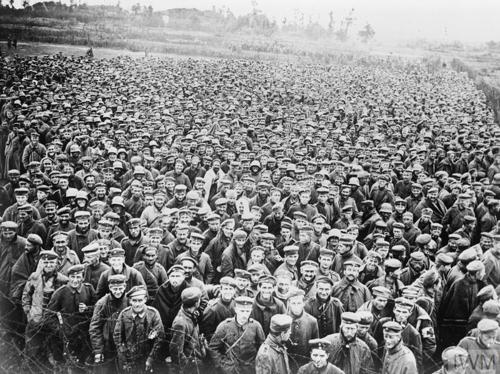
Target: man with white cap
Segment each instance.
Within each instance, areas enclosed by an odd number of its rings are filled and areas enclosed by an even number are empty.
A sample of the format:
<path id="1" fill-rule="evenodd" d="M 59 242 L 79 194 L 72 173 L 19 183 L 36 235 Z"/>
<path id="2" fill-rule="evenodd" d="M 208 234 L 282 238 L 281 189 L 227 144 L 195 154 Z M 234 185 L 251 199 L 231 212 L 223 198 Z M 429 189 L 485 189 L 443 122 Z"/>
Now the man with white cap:
<path id="1" fill-rule="evenodd" d="M 131 305 L 120 312 L 114 330 L 113 338 L 118 354 L 119 364 L 123 371 L 133 373 L 142 373 L 151 371 L 157 353 L 164 334 L 164 328 L 158 311 L 155 309 L 146 305 L 148 298 L 148 293 L 147 288 L 143 285 L 138 285 L 130 289 L 126 295 Z"/>

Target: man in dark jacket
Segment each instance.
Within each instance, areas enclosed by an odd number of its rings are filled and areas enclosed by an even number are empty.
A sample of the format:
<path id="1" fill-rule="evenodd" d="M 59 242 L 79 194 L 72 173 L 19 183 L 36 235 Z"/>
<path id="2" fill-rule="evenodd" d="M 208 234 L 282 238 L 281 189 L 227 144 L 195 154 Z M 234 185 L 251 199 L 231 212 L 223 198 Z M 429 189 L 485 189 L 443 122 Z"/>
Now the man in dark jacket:
<path id="1" fill-rule="evenodd" d="M 272 316 L 276 314 L 282 314 L 286 312 L 284 304 L 273 295 L 274 288 L 276 284 L 276 281 L 274 277 L 267 275 L 262 275 L 258 281 L 258 292 L 256 296 L 252 310 L 251 317 L 258 321 L 262 326 L 264 333 L 268 333 L 271 319 Z"/>
<path id="2" fill-rule="evenodd" d="M 59 340 L 53 351 L 54 358 L 59 361 L 62 355 L 63 351 L 80 362 L 85 362 L 91 352 L 88 331 L 93 308 L 97 299 L 94 288 L 88 283 L 83 283 L 84 265 L 78 264 L 69 268 L 68 273 L 69 283 L 56 290 L 51 298 L 47 308 L 50 312 L 48 316 L 51 318 L 51 323 L 58 327 L 59 332 L 63 338 Z M 75 363 L 71 360 L 67 362 L 70 366 Z"/>
<path id="3" fill-rule="evenodd" d="M 102 273 L 99 280 L 97 288 L 97 293 L 98 297 L 104 296 L 107 292 L 109 288 L 109 276 L 115 274 L 123 274 L 126 278 L 126 292 L 135 286 L 141 285 L 145 285 L 145 282 L 141 274 L 135 269 L 124 264 L 125 258 L 125 251 L 120 248 L 116 248 L 109 251 L 109 262 L 111 267 Z"/>
<path id="4" fill-rule="evenodd" d="M 218 325 L 225 320 L 234 316 L 234 298 L 236 290 L 236 282 L 233 278 L 227 277 L 222 277 L 220 283 L 219 297 L 215 299 L 210 300 L 203 314 L 200 330 L 208 340 L 210 340 Z"/>
<path id="5" fill-rule="evenodd" d="M 89 328 L 89 332 L 92 349 L 94 356 L 94 362 L 101 365 L 102 372 L 115 372 L 115 365 L 116 349 L 113 338 L 114 329 L 118 316 L 122 310 L 128 306 L 128 300 L 125 295 L 126 281 L 125 275 L 119 274 L 109 276 L 109 293 L 97 301 L 94 309 Z"/>
<path id="6" fill-rule="evenodd" d="M 206 356 L 206 342 L 203 337 L 199 335 L 198 318 L 196 314 L 199 307 L 200 301 L 202 295 L 200 289 L 196 287 L 188 287 L 182 291 L 181 295 L 182 307 L 177 314 L 172 324 L 172 335 L 169 347 L 172 362 L 181 374 L 192 373 L 195 368 L 200 364 L 200 360 Z"/>
<path id="7" fill-rule="evenodd" d="M 326 336 L 324 340 L 328 341 L 331 345 L 332 349 L 330 354 L 329 361 L 342 370 L 347 374 L 370 373 L 373 368 L 373 363 L 371 353 L 369 347 L 360 339 L 356 337 L 357 329 L 357 324 L 360 320 L 356 313 L 348 312 L 344 312 L 341 316 L 342 322 L 340 328 L 340 332 Z"/>
<path id="8" fill-rule="evenodd" d="M 293 318 L 292 327 L 292 331 L 288 348 L 289 355 L 291 360 L 291 364 L 292 370 L 297 369 L 308 362 L 308 358 L 305 352 L 309 352 L 310 348 L 308 344 L 309 340 L 319 338 L 319 333 L 318 324 L 316 319 L 304 310 L 305 302 L 304 298 L 305 294 L 303 290 L 294 288 L 288 292 L 287 308 L 288 314 Z"/>
<path id="9" fill-rule="evenodd" d="M 331 296 L 333 286 L 333 282 L 331 278 L 323 276 L 316 279 L 316 297 L 307 301 L 303 310 L 311 315 L 317 320 L 319 329 L 319 336 L 321 337 L 338 332 L 341 321 L 341 315 L 344 311 L 342 304 L 340 300 Z"/>
<path id="10" fill-rule="evenodd" d="M 154 361 L 160 347 L 160 343 L 164 337 L 164 330 L 160 316 L 157 310 L 145 305 L 148 297 L 146 286 L 140 285 L 132 288 L 126 295 L 132 306 L 123 309 L 119 315 L 114 329 L 113 338 L 118 353 L 119 365 L 123 371 L 133 373 L 146 373 L 152 370 Z"/>
<path id="11" fill-rule="evenodd" d="M 221 370 L 225 374 L 231 374 L 235 372 L 246 374 L 252 374 L 254 371 L 254 362 L 259 346 L 265 341 L 265 336 L 260 323 L 250 317 L 253 303 L 253 299 L 245 296 L 240 296 L 235 299 L 235 317 L 227 319 L 218 325 L 212 338 L 209 345 L 209 354 L 216 368 Z"/>

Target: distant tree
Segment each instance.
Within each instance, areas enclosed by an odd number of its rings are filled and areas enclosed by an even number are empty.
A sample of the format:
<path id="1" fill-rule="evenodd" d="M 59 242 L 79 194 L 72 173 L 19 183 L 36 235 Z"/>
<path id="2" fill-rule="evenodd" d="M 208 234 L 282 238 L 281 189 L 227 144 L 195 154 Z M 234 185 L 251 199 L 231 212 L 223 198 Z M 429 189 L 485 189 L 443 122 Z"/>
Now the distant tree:
<path id="1" fill-rule="evenodd" d="M 14 8 L 14 0 L 9 0 L 10 6 L 12 8 Z"/>
<path id="2" fill-rule="evenodd" d="M 375 35 L 375 31 L 371 25 L 367 23 L 362 30 L 359 31 L 358 34 L 361 39 L 362 43 L 366 43 L 372 39 L 373 39 L 374 35 Z"/>
<path id="3" fill-rule="evenodd" d="M 150 4 L 147 8 L 147 14 L 150 19 L 153 15 L 153 11 L 154 12 L 153 8 Z"/>
<path id="4" fill-rule="evenodd" d="M 24 9 L 27 9 L 29 6 L 30 5 L 28 0 L 23 0 L 23 1 L 22 5 Z"/>
<path id="5" fill-rule="evenodd" d="M 330 11 L 329 14 L 329 21 L 328 28 L 329 32 L 333 32 L 334 26 L 333 11 Z"/>
<path id="6" fill-rule="evenodd" d="M 137 3 L 132 6 L 132 11 L 136 16 L 140 13 L 141 9 L 141 7 L 140 3 Z"/>

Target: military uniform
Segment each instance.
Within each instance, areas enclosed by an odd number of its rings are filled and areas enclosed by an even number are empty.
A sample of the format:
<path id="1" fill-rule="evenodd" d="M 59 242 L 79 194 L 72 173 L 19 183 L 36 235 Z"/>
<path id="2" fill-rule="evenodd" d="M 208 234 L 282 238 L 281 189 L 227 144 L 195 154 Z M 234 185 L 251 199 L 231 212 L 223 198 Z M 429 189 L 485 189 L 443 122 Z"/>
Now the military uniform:
<path id="1" fill-rule="evenodd" d="M 183 373 L 190 373 L 192 368 L 199 364 L 199 359 L 203 358 L 202 349 L 200 344 L 199 329 L 196 318 L 193 314 L 189 313 L 183 308 L 181 308 L 178 313 L 172 324 L 172 335 L 169 347 L 172 363 Z M 182 292 L 190 291 L 190 287 Z"/>
<path id="2" fill-rule="evenodd" d="M 326 367 L 320 369 L 316 368 L 312 362 L 309 363 L 299 368 L 297 374 L 345 374 L 344 372 L 332 364 L 328 362 Z"/>
<path id="3" fill-rule="evenodd" d="M 251 318 L 245 325 L 239 325 L 235 318 L 228 318 L 219 324 L 214 333 L 210 341 L 209 348 L 209 353 L 215 367 L 220 369 L 225 374 L 235 374 L 233 373 L 249 374 L 254 372 L 255 358 L 260 345 L 264 342 L 265 338 L 264 332 L 260 323 Z"/>
<path id="4" fill-rule="evenodd" d="M 397 346 L 390 350 L 385 353 L 383 361 L 382 374 L 418 374 L 416 362 L 413 354 L 410 349 L 405 346 L 401 341 Z"/>
<path id="5" fill-rule="evenodd" d="M 119 299 L 114 298 L 111 294 L 107 294 L 97 301 L 94 309 L 89 328 L 89 332 L 91 345 L 94 355 L 100 354 L 104 354 L 104 360 L 107 362 L 116 356 L 116 349 L 113 338 L 114 329 L 120 312 L 126 308 L 128 304 L 128 298 L 124 295 Z"/>
<path id="6" fill-rule="evenodd" d="M 349 283 L 344 277 L 342 280 L 333 286 L 332 293 L 333 296 L 338 298 L 342 303 L 344 307 L 345 311 L 356 312 L 361 305 L 367 301 L 371 300 L 371 296 L 370 292 L 366 286 L 361 283 L 356 279 L 353 283 Z"/>
<path id="7" fill-rule="evenodd" d="M 205 335 L 209 339 L 216 330 L 218 325 L 225 320 L 234 316 L 234 304 L 233 300 L 228 303 L 225 302 L 220 298 L 209 300 L 207 307 L 204 311 L 202 321 L 200 325 L 200 329 Z"/>
<path id="8" fill-rule="evenodd" d="M 132 307 L 128 307 L 121 311 L 117 319 L 113 334 L 114 343 L 117 349 L 119 361 L 122 366 L 127 365 L 132 373 L 143 373 L 146 360 L 153 361 L 160 346 L 160 342 L 164 336 L 164 331 L 160 316 L 157 310 L 147 305 L 142 313 L 137 314 L 133 311 Z M 156 332 L 157 336 L 153 339 L 150 339 L 152 332 Z"/>
<path id="9" fill-rule="evenodd" d="M 288 349 L 291 365 L 297 368 L 303 365 L 309 361 L 309 354 L 310 348 L 308 342 L 310 340 L 319 338 L 319 332 L 317 320 L 307 312 L 303 311 L 302 315 L 298 317 L 291 315 L 293 319 L 291 327 L 291 335 L 289 341 Z"/>
<path id="10" fill-rule="evenodd" d="M 341 315 L 344 311 L 342 304 L 338 298 L 331 297 L 325 302 L 322 301 L 317 297 L 308 301 L 303 309 L 317 320 L 319 329 L 319 336 L 322 337 L 338 332 L 341 322 Z"/>
<path id="11" fill-rule="evenodd" d="M 356 337 L 351 342 L 347 342 L 341 333 L 336 333 L 327 336 L 323 339 L 331 344 L 331 351 L 329 355 L 329 361 L 336 366 L 343 370 L 347 374 L 369 374 L 373 368 L 372 356 L 369 347 L 360 339 Z"/>
<path id="12" fill-rule="evenodd" d="M 256 369 L 256 374 L 291 374 L 288 355 L 286 347 L 282 343 L 277 340 L 278 338 L 270 334 L 260 347 L 257 354 L 255 367 Z"/>
<path id="13" fill-rule="evenodd" d="M 54 292 L 47 307 L 51 313 L 52 323 L 59 324 L 59 332 L 64 337 L 60 341 L 60 346 L 54 348 L 62 350 L 58 352 L 53 352 L 54 356 L 62 353 L 63 345 L 67 344 L 67 348 L 70 354 L 75 356 L 82 363 L 91 351 L 88 330 L 93 308 L 97 299 L 95 291 L 91 284 L 87 283 L 83 283 L 78 290 L 68 285 L 63 286 Z M 79 303 L 85 304 L 87 308 L 84 312 L 79 312 Z"/>

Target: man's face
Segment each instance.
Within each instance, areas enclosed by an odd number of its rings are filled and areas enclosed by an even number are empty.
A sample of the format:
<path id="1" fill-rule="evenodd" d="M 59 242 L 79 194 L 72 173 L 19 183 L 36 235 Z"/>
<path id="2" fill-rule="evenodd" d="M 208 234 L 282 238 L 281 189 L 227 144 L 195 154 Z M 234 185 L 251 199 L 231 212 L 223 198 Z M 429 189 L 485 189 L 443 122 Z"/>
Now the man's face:
<path id="1" fill-rule="evenodd" d="M 43 271 L 46 273 L 51 273 L 55 271 L 57 266 L 57 260 L 55 259 L 51 259 L 49 260 L 43 260 Z"/>
<path id="2" fill-rule="evenodd" d="M 348 324 L 342 323 L 341 328 L 341 330 L 344 336 L 348 342 L 352 341 L 356 336 L 357 330 L 357 324 Z"/>
<path id="3" fill-rule="evenodd" d="M 69 283 L 69 286 L 76 289 L 80 287 L 83 281 L 83 272 L 80 272 L 76 273 L 72 273 L 72 274 L 68 276 L 69 280 L 68 285 Z"/>
<path id="4" fill-rule="evenodd" d="M 136 238 L 140 235 L 141 231 L 141 229 L 139 225 L 132 225 L 130 226 L 129 227 L 129 233 L 132 238 Z"/>
<path id="5" fill-rule="evenodd" d="M 155 195 L 154 198 L 154 204 L 158 207 L 163 207 L 163 206 L 165 203 L 165 196 L 163 195 Z"/>
<path id="6" fill-rule="evenodd" d="M 84 253 L 84 256 L 83 263 L 86 263 L 90 265 L 97 265 L 98 261 L 99 263 L 100 256 L 99 252 L 94 252 L 96 253 Z"/>
<path id="7" fill-rule="evenodd" d="M 109 239 L 112 233 L 111 226 L 105 225 L 98 225 L 98 231 L 101 238 L 105 239 Z"/>
<path id="8" fill-rule="evenodd" d="M 126 287 L 126 285 L 124 284 L 113 284 L 109 286 L 110 292 L 113 296 L 114 297 L 118 299 L 122 297 L 125 291 Z"/>
<path id="9" fill-rule="evenodd" d="M 182 273 L 178 271 L 173 271 L 168 277 L 169 282 L 174 288 L 178 287 L 183 283 L 185 279 L 185 275 Z"/>
<path id="10" fill-rule="evenodd" d="M 398 323 L 405 324 L 406 324 L 408 318 L 410 314 L 410 312 L 408 308 L 402 307 L 398 305 L 397 304 L 394 308 L 394 313 L 395 319 Z"/>
<path id="11" fill-rule="evenodd" d="M 317 296 L 322 300 L 327 300 L 331 294 L 332 289 L 332 285 L 328 284 L 330 283 L 322 282 L 318 282 L 317 285 Z"/>
<path id="12" fill-rule="evenodd" d="M 316 275 L 316 271 L 315 269 L 311 267 L 307 267 L 307 268 L 302 269 L 302 274 L 303 278 L 306 282 L 310 282 L 313 281 Z"/>
<path id="13" fill-rule="evenodd" d="M 304 302 L 304 297 L 302 296 L 296 296 L 298 297 L 293 297 L 289 299 L 288 300 L 288 308 L 291 312 L 293 314 L 297 316 L 298 316 L 302 315 L 304 308 L 305 303 Z"/>
<path id="14" fill-rule="evenodd" d="M 113 270 L 119 272 L 121 271 L 123 267 L 124 261 L 125 260 L 123 256 L 114 256 L 109 258 L 109 263 Z"/>
<path id="15" fill-rule="evenodd" d="M 25 194 L 21 195 L 15 195 L 15 198 L 18 205 L 23 205 L 27 203 L 27 199 L 28 199 L 27 195 L 23 195 Z"/>
<path id="16" fill-rule="evenodd" d="M 191 238 L 190 241 L 189 245 L 193 253 L 198 254 L 200 250 L 203 243 L 200 239 L 196 238 Z"/>
<path id="17" fill-rule="evenodd" d="M 368 325 L 358 324 L 357 327 L 357 336 L 359 336 L 361 338 L 365 337 L 368 332 L 370 328 L 370 326 Z"/>
<path id="18" fill-rule="evenodd" d="M 386 331 L 384 331 L 383 336 L 384 334 L 385 348 L 389 350 L 393 348 L 398 345 L 401 340 L 401 333 L 392 332 Z"/>
<path id="19" fill-rule="evenodd" d="M 353 281 L 357 279 L 359 274 L 359 267 L 357 266 L 349 265 L 345 267 L 344 274 L 347 280 L 352 282 Z"/>
<path id="20" fill-rule="evenodd" d="M 315 368 L 320 369 L 321 369 L 327 366 L 328 360 L 327 362 L 328 356 L 328 355 L 326 351 L 322 349 L 313 349 L 311 352 L 311 360 Z"/>
<path id="21" fill-rule="evenodd" d="M 304 205 L 308 204 L 310 200 L 311 196 L 312 195 L 308 192 L 302 192 L 301 194 L 300 192 L 299 199 L 301 204 Z"/>
<path id="22" fill-rule="evenodd" d="M 185 229 L 180 229 L 182 230 L 177 230 L 176 235 L 177 240 L 181 243 L 186 243 L 188 238 L 189 230 Z"/>
<path id="23" fill-rule="evenodd" d="M 487 348 L 491 348 L 494 343 L 495 343 L 497 331 L 488 331 L 486 332 L 480 332 L 479 335 L 479 339 L 483 345 L 484 344 Z"/>
<path id="24" fill-rule="evenodd" d="M 378 311 L 382 311 L 386 306 L 388 302 L 388 299 L 384 297 L 378 296 L 376 296 L 373 300 L 373 305 Z"/>
<path id="25" fill-rule="evenodd" d="M 428 192 L 427 196 L 430 200 L 434 202 L 436 201 L 438 196 L 438 192 L 433 190 L 432 192 Z"/>
<path id="26" fill-rule="evenodd" d="M 190 261 L 183 261 L 182 260 L 181 265 L 184 269 L 185 273 L 185 278 L 189 280 L 190 279 L 191 279 L 193 274 L 195 270 L 195 265 Z"/>
<path id="27" fill-rule="evenodd" d="M 218 220 L 211 220 L 207 222 L 209 223 L 208 224 L 209 230 L 213 232 L 217 232 L 219 230 L 220 226 L 220 221 Z"/>
<path id="28" fill-rule="evenodd" d="M 145 308 L 147 299 L 147 296 L 143 295 L 139 296 L 135 296 L 131 298 L 130 297 L 130 302 L 132 309 L 134 313 L 138 314 L 142 313 Z"/>
<path id="29" fill-rule="evenodd" d="M 234 224 L 231 223 L 227 223 L 222 229 L 223 232 L 226 237 L 232 237 L 232 235 L 234 231 Z"/>
<path id="30" fill-rule="evenodd" d="M 221 285 L 220 295 L 222 300 L 228 302 L 232 300 L 235 294 L 236 289 L 232 286 L 224 284 L 225 285 Z"/>
<path id="31" fill-rule="evenodd" d="M 311 240 L 310 236 L 308 232 L 301 231 L 300 233 L 299 231 L 299 242 L 302 244 L 306 244 L 310 242 Z"/>
<path id="32" fill-rule="evenodd" d="M 239 323 L 241 324 L 245 324 L 249 319 L 252 310 L 252 306 L 242 305 L 236 305 L 235 308 L 236 317 Z"/>
<path id="33" fill-rule="evenodd" d="M 144 252 L 143 259 L 147 265 L 152 266 L 156 262 L 157 258 L 157 253 L 156 248 L 152 249 L 148 249 L 145 253 Z"/>
<path id="34" fill-rule="evenodd" d="M 1 230 L 2 236 L 3 239 L 7 241 L 11 241 L 15 236 L 16 235 L 16 231 L 11 229 L 6 228 L 2 228 Z"/>
<path id="35" fill-rule="evenodd" d="M 76 224 L 78 228 L 82 229 L 86 229 L 89 225 L 89 219 L 86 217 L 80 217 L 76 219 Z"/>
<path id="36" fill-rule="evenodd" d="M 262 298 L 265 300 L 269 300 L 272 296 L 272 295 L 274 288 L 273 284 L 269 283 L 261 283 L 260 285 L 259 283 L 258 289 Z"/>
<path id="37" fill-rule="evenodd" d="M 411 216 L 405 215 L 404 217 L 403 215 L 402 221 L 403 219 L 403 224 L 407 227 L 411 226 L 413 223 L 413 218 Z"/>

